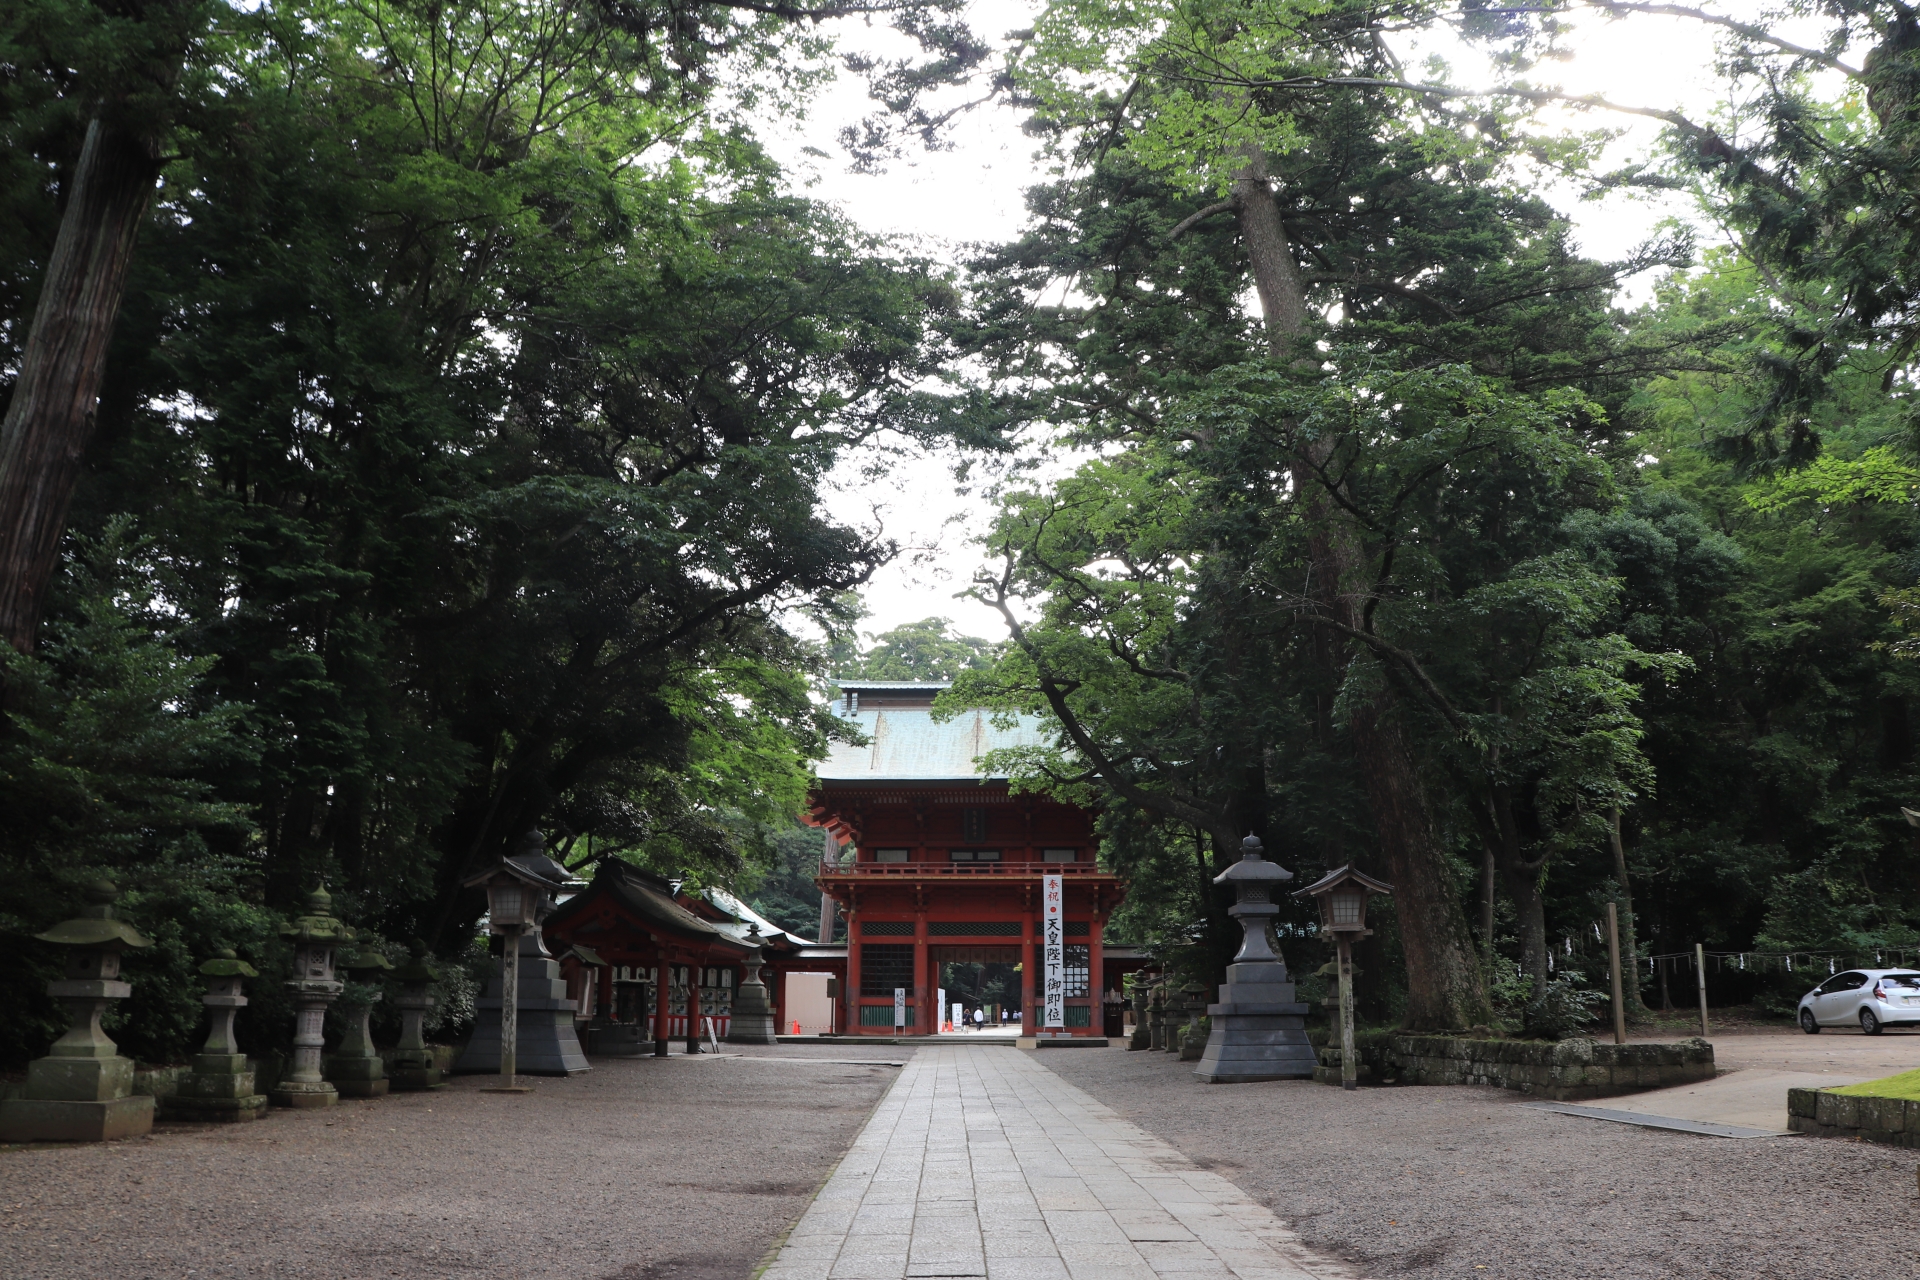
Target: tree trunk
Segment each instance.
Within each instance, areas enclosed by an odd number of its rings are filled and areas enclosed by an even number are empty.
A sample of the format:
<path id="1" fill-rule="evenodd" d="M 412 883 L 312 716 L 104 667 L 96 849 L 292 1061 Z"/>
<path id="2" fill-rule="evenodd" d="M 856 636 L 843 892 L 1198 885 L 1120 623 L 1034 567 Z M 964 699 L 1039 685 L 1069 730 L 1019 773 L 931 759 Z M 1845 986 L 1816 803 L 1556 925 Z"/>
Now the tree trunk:
<path id="1" fill-rule="evenodd" d="M 1615 864 L 1616 877 L 1620 886 L 1621 905 L 1624 916 L 1622 923 L 1622 969 L 1630 978 L 1625 984 L 1624 1002 L 1628 1016 L 1638 1018 L 1649 1012 L 1642 999 L 1637 967 L 1638 958 L 1636 917 L 1621 832 L 1621 813 L 1616 806 L 1610 812 L 1610 842 Z"/>
<path id="2" fill-rule="evenodd" d="M 1522 971 L 1533 980 L 1532 1006 L 1542 1001 L 1549 974 L 1544 905 L 1540 884 L 1545 858 L 1529 860 L 1524 853 L 1510 791 L 1502 785 L 1491 786 L 1484 800 L 1486 819 L 1483 837 L 1493 851 L 1503 880 L 1515 906 L 1522 946 Z"/>
<path id="3" fill-rule="evenodd" d="M 19 374 L 0 434 L 0 635 L 20 653 L 31 653 L 88 440 L 91 436 L 109 347 L 128 279 L 135 240 L 154 188 L 157 164 L 153 140 L 95 119 L 89 126 L 23 355 Z"/>
<path id="4" fill-rule="evenodd" d="M 1505 856 L 1500 859 L 1503 880 L 1515 905 L 1522 945 L 1522 969 L 1533 981 L 1531 1004 L 1542 1002 L 1549 975 L 1547 964 L 1547 946 L 1543 895 L 1539 883 L 1539 867 L 1517 857 Z"/>
<path id="5" fill-rule="evenodd" d="M 1485 962 L 1491 966 L 1495 954 L 1494 941 L 1497 872 L 1495 858 L 1489 849 L 1483 855 L 1480 894 L 1480 920 Z"/>
<path id="6" fill-rule="evenodd" d="M 1395 714 L 1392 692 L 1384 692 L 1353 717 L 1353 742 L 1395 899 L 1410 988 L 1406 1024 L 1415 1029 L 1465 1028 L 1490 1021 L 1491 1009 L 1465 917 L 1452 886 L 1446 858 L 1437 844 L 1409 745 Z M 1261 161 L 1254 156 L 1235 180 L 1235 205 L 1272 352 L 1282 358 L 1295 354 L 1296 344 L 1307 335 L 1309 310 L 1305 290 Z M 1317 531 L 1309 547 L 1314 577 L 1348 626 L 1362 621 L 1350 592 L 1363 575 L 1363 557 L 1348 520 L 1323 499 L 1309 509 L 1309 524 Z M 1300 465 L 1295 472 L 1296 492 L 1306 493 L 1314 483 L 1309 465 Z M 1298 357 L 1304 370 L 1314 368 L 1310 354 Z M 1347 649 L 1329 643 L 1330 652 Z"/>
<path id="7" fill-rule="evenodd" d="M 1491 1023 L 1492 1011 L 1481 966 L 1442 851 L 1438 848 L 1405 733 L 1391 714 L 1390 697 L 1385 694 L 1354 715 L 1351 726 L 1356 753 L 1394 893 L 1395 910 L 1408 972 L 1409 999 L 1406 1025 L 1421 1030 L 1460 1029 Z"/>

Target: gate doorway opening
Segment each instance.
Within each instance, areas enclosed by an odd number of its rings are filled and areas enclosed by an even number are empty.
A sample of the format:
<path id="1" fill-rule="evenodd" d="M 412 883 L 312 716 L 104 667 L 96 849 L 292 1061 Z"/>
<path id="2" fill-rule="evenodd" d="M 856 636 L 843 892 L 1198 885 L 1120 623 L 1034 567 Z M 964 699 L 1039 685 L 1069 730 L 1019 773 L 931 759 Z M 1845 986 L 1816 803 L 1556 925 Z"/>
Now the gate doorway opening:
<path id="1" fill-rule="evenodd" d="M 941 1024 L 952 1016 L 952 1005 L 960 1004 L 969 1028 L 976 1008 L 985 1012 L 984 1030 L 1013 1029 L 1019 1025 L 1018 1016 L 1022 1007 L 1022 983 L 1021 948 L 1017 946 L 938 946 L 928 948 L 940 986 L 945 989 L 948 1008 L 941 1011 Z"/>

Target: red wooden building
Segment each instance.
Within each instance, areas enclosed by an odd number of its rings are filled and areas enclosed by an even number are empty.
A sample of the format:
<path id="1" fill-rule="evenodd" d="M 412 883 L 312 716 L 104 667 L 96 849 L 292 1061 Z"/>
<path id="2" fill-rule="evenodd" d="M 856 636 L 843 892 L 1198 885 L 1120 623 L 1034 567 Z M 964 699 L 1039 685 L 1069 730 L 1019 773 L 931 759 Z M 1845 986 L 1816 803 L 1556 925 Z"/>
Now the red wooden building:
<path id="1" fill-rule="evenodd" d="M 725 906 L 678 891 L 672 881 L 613 859 L 599 863 L 589 885 L 556 908 L 542 928 L 549 947 L 559 959 L 581 1022 L 585 1023 L 590 1054 L 666 1053 L 669 1041 L 683 1040 L 697 1047 L 704 1017 L 713 1019 L 715 1035 L 727 1035 L 733 996 L 742 978 L 749 926 L 758 927 L 765 965 L 762 973 L 778 1016 L 784 985 L 780 975 L 800 965 L 806 942 L 783 932 L 728 898 Z"/>
<path id="2" fill-rule="evenodd" d="M 1060 874 L 1065 891 L 1066 1027 L 1055 1034 L 1098 1035 L 1103 1033 L 1102 996 L 1119 991 L 1121 973 L 1143 963 L 1132 950 L 1109 958 L 1102 928 L 1127 891 L 1123 878 L 1098 866 L 1092 813 L 1036 795 L 1012 796 L 1006 779 L 983 776 L 976 761 L 989 750 L 1042 743 L 1041 728 L 1029 719 L 1012 729 L 996 729 L 984 712 L 968 712 L 941 724 L 930 713 L 943 682 L 842 682 L 841 714 L 857 722 L 870 742 L 858 748 L 839 743 L 819 769 L 809 819 L 835 836 L 840 855 L 822 863 L 819 882 L 848 920 L 848 942 L 841 993 L 843 1025 L 849 1033 L 894 1034 L 896 989 L 906 989 L 908 1034 L 936 1033 L 943 1019 L 934 1007 L 945 963 L 952 961 L 1018 966 L 1018 1002 L 1025 1034 L 1040 1033 L 1036 981 L 1042 966 L 1041 893 L 1043 875 Z"/>

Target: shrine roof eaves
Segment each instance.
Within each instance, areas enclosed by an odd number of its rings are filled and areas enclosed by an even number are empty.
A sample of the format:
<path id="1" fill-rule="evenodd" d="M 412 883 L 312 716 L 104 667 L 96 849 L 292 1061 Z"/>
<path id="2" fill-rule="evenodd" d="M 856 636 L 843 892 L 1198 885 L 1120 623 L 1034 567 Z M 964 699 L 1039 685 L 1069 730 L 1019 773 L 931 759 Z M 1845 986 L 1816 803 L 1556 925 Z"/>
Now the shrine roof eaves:
<path id="1" fill-rule="evenodd" d="M 744 952 L 749 948 L 725 930 L 697 916 L 673 900 L 665 880 L 612 859 L 601 861 L 588 888 L 562 904 L 547 921 L 548 928 L 558 924 L 602 895 L 612 898 L 617 904 L 648 925 L 667 933 Z"/>

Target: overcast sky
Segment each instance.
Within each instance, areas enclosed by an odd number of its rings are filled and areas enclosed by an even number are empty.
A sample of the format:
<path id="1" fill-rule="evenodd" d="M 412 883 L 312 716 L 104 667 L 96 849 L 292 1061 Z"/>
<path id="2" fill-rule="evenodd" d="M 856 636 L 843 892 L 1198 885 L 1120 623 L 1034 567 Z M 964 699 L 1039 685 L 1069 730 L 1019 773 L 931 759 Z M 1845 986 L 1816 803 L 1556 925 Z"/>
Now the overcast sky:
<path id="1" fill-rule="evenodd" d="M 953 126 L 951 150 L 909 156 L 877 175 L 852 174 L 836 139 L 839 130 L 873 110 L 858 81 L 845 78 L 815 101 L 806 119 L 794 125 L 765 127 L 767 142 L 811 195 L 834 203 L 869 230 L 910 238 L 920 249 L 946 261 L 959 261 L 968 245 L 1011 239 L 1022 229 L 1024 191 L 1043 177 L 1016 112 L 998 107 L 979 109 Z M 862 630 L 875 632 L 929 616 L 949 616 L 963 632 L 998 639 L 1005 633 L 996 614 L 975 602 L 957 599 L 982 559 L 974 539 L 983 528 L 986 505 L 975 493 L 955 491 L 950 458 L 933 455 L 899 464 L 884 485 L 865 483 L 850 464 L 836 476 L 835 502 L 844 517 L 864 525 L 878 524 L 907 551 L 878 574 L 864 595 L 871 613 Z M 1599 93 L 1620 104 L 1679 109 L 1696 118 L 1711 111 L 1717 97 L 1712 33 L 1696 22 L 1652 17 L 1622 22 L 1587 21 L 1581 28 L 1569 62 L 1536 71 L 1534 80 L 1578 93 Z M 1674 198 L 1617 197 L 1582 203 L 1565 192 L 1547 192 L 1573 218 L 1581 249 L 1597 258 L 1616 258 L 1647 238 L 1661 218 L 1692 213 Z M 1646 152 L 1659 131 L 1656 123 L 1624 116 L 1567 113 L 1575 128 L 1625 128 L 1607 161 L 1615 164 Z M 1019 0 L 981 0 L 969 13 L 975 30 L 996 35 L 1030 25 L 1039 6 Z M 1495 83 L 1457 49 L 1447 49 L 1458 85 Z M 849 24 L 841 29 L 842 46 L 889 50 L 878 34 Z M 1400 46 L 1397 50 L 1411 67 L 1426 51 Z M 1700 228 L 1702 245 L 1718 233 Z M 1644 297 L 1646 280 L 1632 291 Z"/>

